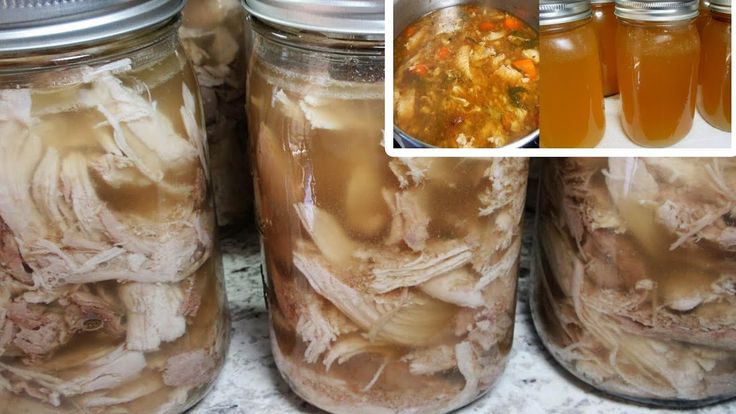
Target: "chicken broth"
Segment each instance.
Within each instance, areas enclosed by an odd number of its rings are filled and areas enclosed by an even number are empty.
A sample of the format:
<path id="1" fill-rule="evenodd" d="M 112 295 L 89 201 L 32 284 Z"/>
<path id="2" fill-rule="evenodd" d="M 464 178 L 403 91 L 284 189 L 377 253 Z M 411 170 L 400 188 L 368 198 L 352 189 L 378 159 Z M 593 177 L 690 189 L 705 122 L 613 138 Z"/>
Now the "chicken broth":
<path id="1" fill-rule="evenodd" d="M 736 279 L 733 275 L 736 259 L 735 229 L 730 216 L 735 206 L 732 191 L 736 181 L 736 164 L 730 159 L 612 158 L 606 159 L 569 159 L 550 162 L 543 188 L 546 197 L 540 207 L 539 248 L 540 270 L 533 297 L 537 327 L 547 347 L 566 368 L 593 385 L 620 396 L 650 402 L 711 402 L 736 395 Z"/>
<path id="2" fill-rule="evenodd" d="M 24 88 L 8 88 L 0 75 L 0 204 L 0 413 L 147 413 L 182 412 L 200 398 L 210 386 L 223 361 L 228 332 L 224 292 L 213 249 L 214 219 L 209 195 L 196 83 L 181 50 L 173 50 L 165 56 L 140 65 L 127 58 L 102 66 L 74 68 L 44 77 L 47 81 Z"/>
<path id="3" fill-rule="evenodd" d="M 548 148 L 593 148 L 599 143 L 605 133 L 605 122 L 599 51 L 595 32 L 589 21 L 577 21 L 572 23 L 542 26 L 540 52 L 546 58 L 542 60 L 541 69 L 543 76 L 541 83 L 541 127 L 540 146 Z"/>
<path id="4" fill-rule="evenodd" d="M 604 96 L 610 96 L 618 93 L 616 54 L 616 48 L 615 39 L 617 27 L 617 22 L 614 12 L 614 1 L 606 2 L 595 2 L 591 4 L 592 12 L 592 25 L 595 30 L 598 42 L 602 74 L 603 88 L 603 92 Z"/>
<path id="5" fill-rule="evenodd" d="M 700 44 L 694 21 L 688 21 L 673 23 L 653 23 L 631 22 L 621 20 L 617 35 L 618 76 L 622 110 L 622 126 L 628 137 L 637 144 L 649 147 L 659 147 L 668 146 L 678 142 L 688 134 L 692 126 L 696 102 L 696 95 L 700 49 Z"/>
<path id="6" fill-rule="evenodd" d="M 510 347 L 513 328 L 516 275 L 520 245 L 520 225 L 528 165 L 524 159 L 390 159 L 382 147 L 383 82 L 339 81 L 329 76 L 307 76 L 267 64 L 262 56 L 272 45 L 257 39 L 249 71 L 249 113 L 259 229 L 262 237 L 274 356 L 279 369 L 296 393 L 315 405 L 334 413 L 375 410 L 444 413 L 465 405 L 490 388 L 503 369 Z"/>
<path id="7" fill-rule="evenodd" d="M 428 144 L 441 147 L 500 147 L 510 144 L 538 129 L 538 72 L 539 58 L 537 34 L 533 28 L 520 19 L 504 11 L 475 5 L 460 5 L 441 9 L 428 14 L 409 26 L 395 39 L 394 90 L 395 123 L 404 132 Z"/>
<path id="8" fill-rule="evenodd" d="M 731 28 L 730 15 L 719 13 L 713 13 L 711 19 L 705 26 L 701 34 L 702 52 L 700 58 L 700 75 L 697 105 L 699 112 L 708 123 L 717 128 L 726 131 L 731 131 Z"/>

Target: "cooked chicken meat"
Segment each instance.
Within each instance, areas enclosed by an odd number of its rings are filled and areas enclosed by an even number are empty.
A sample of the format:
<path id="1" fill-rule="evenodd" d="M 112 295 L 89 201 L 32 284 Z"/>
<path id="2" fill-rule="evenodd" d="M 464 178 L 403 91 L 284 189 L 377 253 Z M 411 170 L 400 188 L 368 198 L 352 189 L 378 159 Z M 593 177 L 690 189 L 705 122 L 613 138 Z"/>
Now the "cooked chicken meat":
<path id="1" fill-rule="evenodd" d="M 133 68 L 133 59 L 124 59 L 108 65 L 70 70 L 52 81 L 27 87 L 0 90 L 0 347 L 0 407 L 14 407 L 15 412 L 149 413 L 183 411 L 201 396 L 222 362 L 227 335 L 224 297 L 213 257 L 214 220 L 208 188 L 208 176 L 197 94 L 182 53 L 172 54 Z"/>
<path id="2" fill-rule="evenodd" d="M 577 375 L 605 390 L 631 398 L 661 401 L 711 401 L 736 396 L 736 258 L 730 236 L 736 224 L 731 215 L 736 207 L 736 164 L 732 158 L 612 158 L 555 160 L 549 163 L 540 223 L 541 269 L 536 299 L 538 329 L 555 358 Z"/>
<path id="3" fill-rule="evenodd" d="M 523 159 L 390 159 L 380 145 L 382 138 L 383 84 L 308 76 L 276 69 L 259 59 L 257 44 L 249 79 L 249 116 L 255 151 L 256 198 L 265 256 L 274 355 L 279 369 L 297 393 L 319 407 L 337 413 L 371 412 L 392 413 L 407 412 L 444 413 L 465 405 L 487 390 L 502 372 L 511 343 L 522 208 L 525 196 L 527 161 Z"/>

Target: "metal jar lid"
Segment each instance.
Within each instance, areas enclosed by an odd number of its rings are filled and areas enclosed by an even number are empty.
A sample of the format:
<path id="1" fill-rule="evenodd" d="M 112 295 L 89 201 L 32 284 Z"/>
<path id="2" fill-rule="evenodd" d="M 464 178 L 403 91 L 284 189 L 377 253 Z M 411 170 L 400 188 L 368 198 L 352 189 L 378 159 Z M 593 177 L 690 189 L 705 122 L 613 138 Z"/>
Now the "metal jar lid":
<path id="1" fill-rule="evenodd" d="M 539 22 L 540 26 L 568 23 L 589 18 L 592 14 L 590 0 L 539 0 L 540 21 Z"/>
<path id="2" fill-rule="evenodd" d="M 721 13 L 727 14 L 731 14 L 731 0 L 710 0 L 709 7 L 711 11 Z"/>
<path id="3" fill-rule="evenodd" d="M 185 0 L 58 0 L 54 1 L 44 0 L 0 0 L 0 52 L 32 51 L 92 43 L 130 33 L 163 22 L 179 13 L 184 6 Z"/>
<path id="4" fill-rule="evenodd" d="M 252 15 L 270 23 L 282 26 L 321 33 L 333 37 L 346 37 L 353 38 L 357 36 L 367 39 L 383 40 L 385 31 L 384 15 L 385 5 L 384 0 L 244 0 L 245 9 Z"/>
<path id="5" fill-rule="evenodd" d="M 616 0 L 615 15 L 621 18 L 640 21 L 646 21 L 659 22 L 685 20 L 697 17 L 699 10 L 699 0 Z"/>
<path id="6" fill-rule="evenodd" d="M 604 4 L 613 3 L 616 1 L 614 0 L 591 0 L 591 4 Z"/>

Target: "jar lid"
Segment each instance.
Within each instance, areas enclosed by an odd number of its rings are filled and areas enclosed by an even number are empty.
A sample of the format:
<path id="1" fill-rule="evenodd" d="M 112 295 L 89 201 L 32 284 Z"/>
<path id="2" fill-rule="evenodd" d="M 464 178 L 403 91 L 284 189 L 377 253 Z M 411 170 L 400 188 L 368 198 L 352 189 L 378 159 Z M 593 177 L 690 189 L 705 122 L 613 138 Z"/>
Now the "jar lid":
<path id="1" fill-rule="evenodd" d="M 613 3 L 616 1 L 614 0 L 591 0 L 591 4 L 602 4 Z"/>
<path id="2" fill-rule="evenodd" d="M 619 17 L 632 20 L 647 21 L 673 21 L 691 19 L 697 17 L 699 10 L 699 0 L 616 0 L 615 15 Z"/>
<path id="3" fill-rule="evenodd" d="M 179 13 L 184 6 L 185 0 L 98 0 L 92 1 L 76 0 L 1 0 L 0 5 L 0 52 L 13 52 L 49 49 L 82 44 L 86 44 L 127 34 L 163 22 Z"/>
<path id="4" fill-rule="evenodd" d="M 384 15 L 385 5 L 384 0 L 244 0 L 244 7 L 250 14 L 270 23 L 293 28 L 321 33 L 331 37 L 353 37 L 358 36 L 369 39 L 383 39 L 385 31 Z"/>
<path id="5" fill-rule="evenodd" d="M 710 10 L 715 12 L 727 14 L 731 14 L 731 0 L 710 0 L 709 5 Z"/>
<path id="6" fill-rule="evenodd" d="M 539 22 L 540 26 L 568 23 L 588 18 L 592 16 L 590 0 L 539 0 L 540 21 Z"/>

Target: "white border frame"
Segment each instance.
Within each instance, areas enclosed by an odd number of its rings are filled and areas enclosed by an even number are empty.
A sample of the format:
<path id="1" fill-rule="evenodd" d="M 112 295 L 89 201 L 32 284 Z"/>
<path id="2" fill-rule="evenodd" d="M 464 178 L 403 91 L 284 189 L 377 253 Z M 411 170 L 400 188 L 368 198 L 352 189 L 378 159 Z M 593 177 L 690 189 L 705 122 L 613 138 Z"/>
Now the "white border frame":
<path id="1" fill-rule="evenodd" d="M 446 148 L 394 148 L 393 86 L 394 80 L 393 72 L 394 50 L 393 44 L 394 34 L 393 25 L 394 17 L 393 0 L 385 0 L 385 80 L 384 147 L 387 154 L 392 157 L 567 157 L 571 156 L 580 157 L 628 157 L 632 156 L 645 157 L 731 157 L 736 156 L 736 144 L 733 130 L 731 134 L 731 148 L 620 148 L 622 149 L 600 148 L 569 149 L 565 148 L 483 148 L 479 149 L 467 148 L 458 149 Z M 732 30 L 732 45 L 736 34 Z M 732 104 L 734 86 L 732 80 Z"/>

